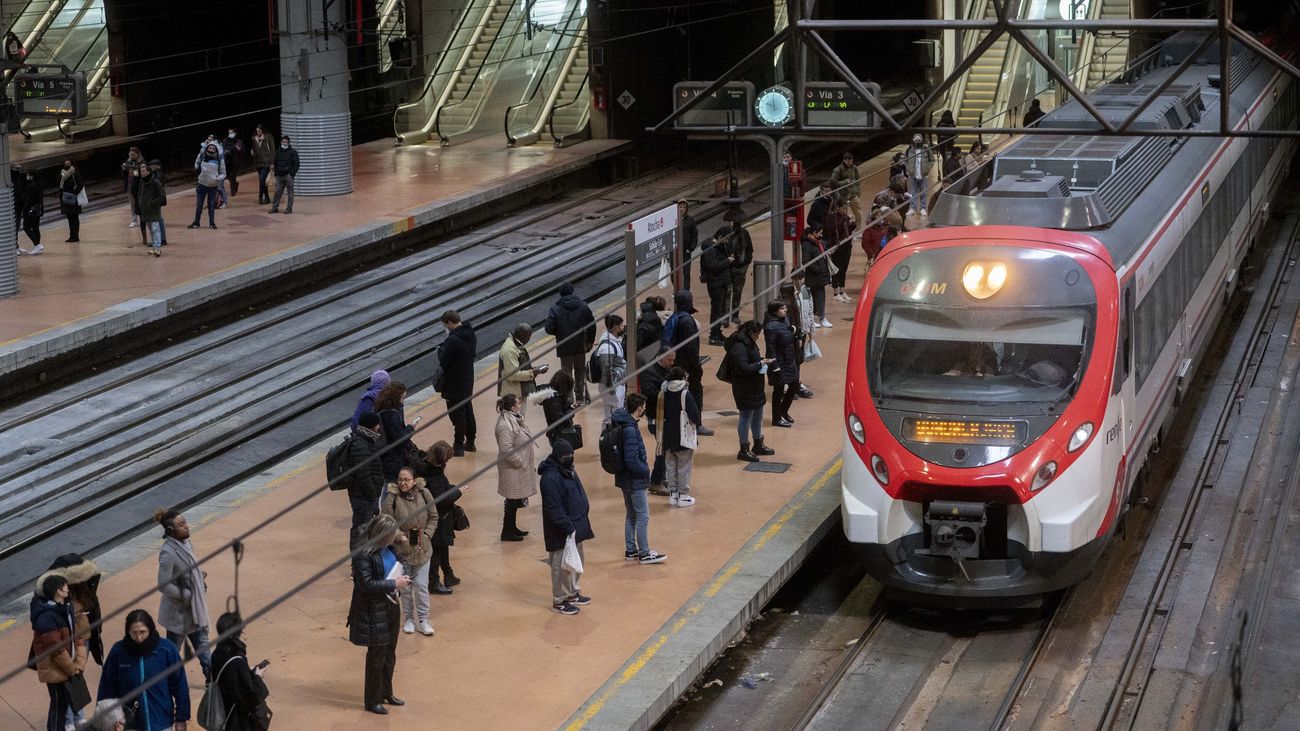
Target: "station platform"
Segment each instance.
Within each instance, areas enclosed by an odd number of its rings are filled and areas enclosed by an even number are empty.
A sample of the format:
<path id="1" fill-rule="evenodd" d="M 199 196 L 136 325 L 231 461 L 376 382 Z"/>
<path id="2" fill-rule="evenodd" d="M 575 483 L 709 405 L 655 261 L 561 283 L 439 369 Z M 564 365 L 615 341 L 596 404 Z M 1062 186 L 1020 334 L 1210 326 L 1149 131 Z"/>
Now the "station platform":
<path id="1" fill-rule="evenodd" d="M 805 364 L 800 378 L 817 396 L 794 403 L 794 429 L 764 427 L 768 442 L 778 453 L 764 461 L 789 463 L 788 471 L 776 474 L 748 471 L 736 460 L 735 413 L 729 387 L 713 377 L 723 349 L 707 345 L 705 423 L 718 433 L 703 439 L 696 456 L 692 491 L 699 503 L 687 509 L 669 507 L 666 498 L 651 496 L 650 536 L 653 548 L 670 556 L 664 564 L 644 566 L 622 560 L 622 495 L 600 467 L 594 441 L 578 453 L 577 465 L 590 499 L 595 540 L 586 544 L 587 566 L 581 589 L 594 600 L 575 618 L 550 612 L 549 575 L 540 536 L 540 497 L 520 514 L 521 526 L 534 534 L 519 544 L 498 541 L 501 505 L 494 468 L 468 483 L 462 501 L 473 527 L 458 535 L 451 562 L 463 582 L 451 596 L 431 597 L 435 636 L 401 635 L 394 689 L 409 704 L 382 718 L 365 713 L 361 706 L 362 649 L 349 645 L 345 624 L 351 588 L 346 565 L 335 569 L 252 624 L 244 634 L 251 654 L 273 661 L 267 677 L 278 725 L 305 728 L 403 728 L 435 720 L 451 727 L 601 729 L 649 728 L 747 625 L 837 521 L 844 368 L 854 305 L 827 298 L 827 314 L 835 327 L 815 331 L 825 358 Z M 287 517 L 246 540 L 238 603 L 247 615 L 345 555 L 349 513 L 346 498 L 337 492 L 309 496 L 324 480 L 324 454 L 340 437 L 334 435 L 261 475 L 187 512 L 201 557 L 280 509 L 298 505 Z M 152 531 L 94 558 L 105 576 L 99 592 L 104 608 L 157 608 L 157 594 L 129 605 L 155 583 L 160 535 Z M 40 728 L 48 701 L 29 672 L 0 685 L 0 728 Z M 458 483 L 495 460 L 493 397 L 476 398 L 480 451 L 452 461 L 447 476 Z M 408 417 L 424 416 L 416 441 L 422 446 L 451 437 L 444 404 L 438 396 L 422 391 L 407 399 Z M 0 611 L 0 657 L 21 658 L 31 635 L 24 601 Z M 233 590 L 234 565 L 229 553 L 207 564 L 210 604 L 218 613 Z M 864 193 L 881 186 L 888 157 L 864 164 Z M 847 282 L 855 303 L 865 273 L 865 259 L 857 249 Z M 579 414 L 586 434 L 599 434 L 599 406 Z M 479 363 L 479 388 L 491 383 L 496 371 L 495 357 Z M 121 638 L 120 614 L 106 621 L 106 643 Z M 187 668 L 195 705 L 203 682 L 196 664 Z M 530 411 L 527 419 L 536 433 L 544 426 L 539 408 Z M 546 352 L 551 339 L 542 336 L 529 345 L 534 354 Z M 766 222 L 750 227 L 755 241 L 766 241 Z M 694 283 L 697 307 L 707 301 L 702 284 Z M 592 307 L 608 311 L 616 305 L 613 295 Z M 92 664 L 87 677 L 94 689 L 100 669 Z M 537 358 L 557 366 L 553 355 Z"/>
<path id="2" fill-rule="evenodd" d="M 175 315 L 317 263 L 369 247 L 385 239 L 520 195 L 631 148 L 626 140 L 592 140 L 564 148 L 503 148 L 497 139 L 485 138 L 449 148 L 427 145 L 395 148 L 388 139 L 353 147 L 354 191 L 346 196 L 297 197 L 293 216 L 269 215 L 267 206 L 257 204 L 255 173 L 241 175 L 241 193 L 216 214 L 218 230 L 207 229 L 206 214 L 200 229 L 185 229 L 193 219 L 194 189 L 171 189 L 166 210 L 168 245 L 159 259 L 148 256 L 137 229 L 130 228 L 127 208 L 82 216 L 80 244 L 66 244 L 66 223 L 43 228 L 44 255 L 19 257 L 19 295 L 0 300 L 0 373 L 10 372 Z"/>
<path id="3" fill-rule="evenodd" d="M 79 140 L 69 143 L 61 139 L 48 141 L 28 141 L 20 133 L 9 133 L 8 136 L 10 164 L 25 169 L 38 170 L 60 166 L 63 160 L 70 159 L 77 162 L 104 150 L 120 149 L 124 150 L 129 146 L 147 138 L 147 135 L 106 135 L 85 140 Z"/>

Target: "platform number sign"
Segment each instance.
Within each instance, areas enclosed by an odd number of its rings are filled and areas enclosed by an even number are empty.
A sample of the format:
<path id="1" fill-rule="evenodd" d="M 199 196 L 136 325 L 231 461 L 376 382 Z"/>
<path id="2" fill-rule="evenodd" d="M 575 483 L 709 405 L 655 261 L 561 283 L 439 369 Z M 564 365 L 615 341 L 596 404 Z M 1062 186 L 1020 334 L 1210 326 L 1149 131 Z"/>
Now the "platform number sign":
<path id="1" fill-rule="evenodd" d="M 837 82 L 810 82 L 805 85 L 805 96 L 803 106 L 804 125 L 810 126 L 871 127 L 877 126 L 874 112 L 868 101 L 860 94 L 845 83 Z M 871 84 L 869 91 L 876 91 L 875 84 Z"/>
<path id="2" fill-rule="evenodd" d="M 85 76 L 83 72 L 63 73 L 43 73 L 27 71 L 14 76 L 16 110 L 19 117 L 55 118 L 60 119 L 79 119 L 87 116 L 87 97 Z"/>

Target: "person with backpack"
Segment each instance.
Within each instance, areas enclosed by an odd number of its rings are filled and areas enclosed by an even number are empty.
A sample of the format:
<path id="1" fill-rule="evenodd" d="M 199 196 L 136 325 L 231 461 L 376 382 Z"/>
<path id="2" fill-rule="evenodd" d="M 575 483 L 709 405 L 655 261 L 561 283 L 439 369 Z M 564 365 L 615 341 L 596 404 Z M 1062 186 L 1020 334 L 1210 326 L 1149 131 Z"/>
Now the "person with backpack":
<path id="1" fill-rule="evenodd" d="M 622 407 L 626 393 L 626 385 L 627 363 L 622 336 L 626 328 L 623 318 L 616 314 L 610 313 L 605 316 L 604 323 L 606 330 L 592 352 L 590 370 L 593 381 L 599 385 L 603 406 L 603 416 L 602 425 L 608 424 L 614 410 Z"/>
<path id="2" fill-rule="evenodd" d="M 499 458 L 498 465 L 498 493 L 504 500 L 503 520 L 500 540 L 510 542 L 521 541 L 530 533 L 517 527 L 517 511 L 527 505 L 527 500 L 537 492 L 537 475 L 532 436 L 524 420 L 521 400 L 514 393 L 506 393 L 497 402 L 498 418 L 495 429 Z"/>
<path id="3" fill-rule="evenodd" d="M 759 461 L 759 455 L 769 456 L 776 452 L 765 446 L 762 430 L 763 407 L 766 403 L 764 377 L 772 360 L 760 357 L 756 341 L 763 328 L 757 321 L 748 320 L 728 339 L 727 354 L 719 371 L 719 379 L 730 383 L 736 408 L 739 413 L 738 432 L 740 448 L 736 459 L 753 463 Z"/>
<path id="4" fill-rule="evenodd" d="M 703 365 L 700 354 L 700 332 L 698 324 L 693 316 L 697 311 L 693 302 L 693 294 L 688 290 L 683 289 L 674 294 L 675 312 L 665 324 L 662 344 L 674 350 L 676 354 L 675 362 L 686 372 L 690 391 L 698 406 L 703 412 Z M 711 436 L 715 433 L 706 427 L 701 427 L 698 431 L 699 436 Z"/>
<path id="5" fill-rule="evenodd" d="M 213 665 L 216 676 L 213 685 L 208 688 L 210 694 L 213 688 L 219 689 L 221 703 L 225 712 L 224 725 L 206 728 L 219 728 L 223 731 L 253 731 L 262 727 L 260 720 L 255 718 L 259 709 L 269 696 L 269 691 L 263 679 L 268 666 L 266 661 L 251 667 L 247 654 L 247 647 L 242 638 L 242 620 L 239 614 L 227 611 L 218 618 L 216 625 L 219 636 L 230 634 L 218 644 L 213 653 Z M 204 720 L 201 715 L 204 708 L 200 707 L 200 721 Z"/>
<path id="6" fill-rule="evenodd" d="M 352 515 L 349 547 L 352 551 L 357 548 L 362 527 L 379 512 L 379 501 L 386 484 L 383 475 L 382 463 L 377 455 L 384 444 L 379 415 L 372 410 L 362 415 L 355 433 L 351 437 L 348 445 L 346 467 L 359 467 L 351 476 L 347 488 Z"/>
<path id="7" fill-rule="evenodd" d="M 729 227 L 719 228 L 710 241 L 706 243 L 701 255 L 701 270 L 702 278 L 706 286 L 710 304 L 709 319 L 709 345 L 720 345 L 724 343 L 722 330 L 728 323 L 729 290 L 731 281 L 731 268 L 734 258 L 732 251 L 731 232 Z"/>
<path id="8" fill-rule="evenodd" d="M 438 351 L 439 366 L 442 370 L 441 384 L 435 384 L 448 406 L 448 415 L 453 427 L 453 457 L 463 457 L 466 452 L 475 452 L 477 427 L 472 401 L 475 374 L 474 363 L 477 351 L 477 337 L 474 329 L 468 321 L 463 321 L 455 310 L 448 310 L 441 315 L 440 322 L 447 331 L 447 335 Z"/>
<path id="9" fill-rule="evenodd" d="M 625 560 L 648 564 L 660 563 L 668 557 L 651 549 L 648 538 L 649 510 L 647 491 L 651 474 L 644 443 L 637 422 L 645 413 L 646 397 L 636 392 L 627 396 L 625 407 L 614 410 L 609 426 L 602 430 L 600 445 L 602 468 L 614 475 L 614 484 L 622 490 L 625 508 Z"/>
<path id="10" fill-rule="evenodd" d="M 559 298 L 550 308 L 544 327 L 545 331 L 556 339 L 555 353 L 560 360 L 560 369 L 571 374 L 575 385 L 583 385 L 582 394 L 575 392 L 562 395 L 571 400 L 580 400 L 584 403 L 591 403 L 590 395 L 587 390 L 587 356 L 595 343 L 597 330 L 594 316 L 588 304 L 576 294 L 572 283 L 564 282 L 559 287 Z"/>
<path id="11" fill-rule="evenodd" d="M 571 572 L 563 563 L 568 537 L 573 536 L 580 560 L 585 561 L 582 543 L 595 537 L 589 518 L 590 503 L 574 466 L 574 450 L 567 441 L 560 439 L 555 442 L 552 453 L 539 466 L 544 541 L 550 568 L 553 612 L 571 616 L 579 613 L 579 607 L 589 604 L 591 599 L 581 593 L 579 585 L 580 573 Z"/>
<path id="12" fill-rule="evenodd" d="M 647 427 L 650 433 L 657 436 L 657 404 L 663 383 L 667 380 L 667 374 L 675 364 L 677 353 L 658 343 L 659 356 L 641 373 L 641 392 L 647 397 Z M 669 496 L 670 492 L 667 486 L 665 474 L 666 467 L 662 453 L 657 453 L 653 464 L 649 491 L 651 495 Z"/>
<path id="13" fill-rule="evenodd" d="M 694 437 L 701 423 L 700 411 L 689 392 L 685 372 L 679 367 L 674 366 L 668 372 L 658 397 L 655 420 L 658 424 L 656 457 L 662 457 L 665 463 L 665 478 L 669 492 L 669 504 L 673 507 L 690 507 L 697 501 L 690 493 L 690 485 L 695 449 Z"/>

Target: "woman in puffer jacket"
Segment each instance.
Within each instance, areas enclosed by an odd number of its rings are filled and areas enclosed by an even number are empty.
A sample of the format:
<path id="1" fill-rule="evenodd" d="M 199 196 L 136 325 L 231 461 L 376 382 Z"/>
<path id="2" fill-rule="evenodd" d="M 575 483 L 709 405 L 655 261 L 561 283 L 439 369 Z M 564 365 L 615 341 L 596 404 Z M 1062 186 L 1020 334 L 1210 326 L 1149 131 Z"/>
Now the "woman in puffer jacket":
<path id="1" fill-rule="evenodd" d="M 220 151 L 215 143 L 208 143 L 196 158 L 194 167 L 197 174 L 196 193 L 196 204 L 194 220 L 187 228 L 194 229 L 199 227 L 201 214 L 206 202 L 209 228 L 216 229 L 214 212 L 217 204 L 218 193 L 226 176 L 225 165 Z"/>
<path id="2" fill-rule="evenodd" d="M 381 512 L 393 517 L 399 528 L 399 534 L 394 546 L 398 559 L 402 562 L 404 573 L 412 578 L 412 584 L 400 592 L 401 603 L 406 619 L 403 628 L 404 634 L 413 634 L 418 626 L 420 633 L 430 637 L 435 633 L 429 621 L 429 563 L 432 556 L 431 539 L 437 528 L 439 516 L 434 500 L 423 479 L 416 478 L 412 467 L 403 467 L 398 471 L 396 482 L 388 485 L 382 503 Z"/>
<path id="3" fill-rule="evenodd" d="M 48 574 L 42 577 L 39 590 L 34 593 L 30 606 L 33 637 L 31 652 L 36 661 L 37 678 L 47 686 L 50 698 L 46 731 L 63 731 L 70 715 L 80 709 L 73 709 L 67 683 L 84 672 L 87 657 L 84 639 L 78 635 L 71 645 L 67 644 L 74 636 L 75 623 L 68 581 L 58 574 Z"/>

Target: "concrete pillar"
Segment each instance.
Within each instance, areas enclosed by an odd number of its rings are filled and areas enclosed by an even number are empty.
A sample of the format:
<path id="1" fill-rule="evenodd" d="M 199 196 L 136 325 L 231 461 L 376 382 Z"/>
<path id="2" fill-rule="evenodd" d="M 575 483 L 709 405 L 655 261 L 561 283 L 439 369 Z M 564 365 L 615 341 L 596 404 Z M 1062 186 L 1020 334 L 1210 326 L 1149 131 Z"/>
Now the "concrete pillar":
<path id="1" fill-rule="evenodd" d="M 281 116 L 281 134 L 290 136 L 300 156 L 300 171 L 295 180 L 295 194 L 300 195 L 332 195 L 349 193 L 352 189 L 352 160 L 346 33 L 346 4 L 340 0 L 330 3 L 319 0 L 285 0 L 279 4 L 282 109 Z"/>

